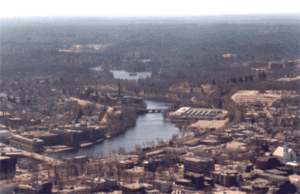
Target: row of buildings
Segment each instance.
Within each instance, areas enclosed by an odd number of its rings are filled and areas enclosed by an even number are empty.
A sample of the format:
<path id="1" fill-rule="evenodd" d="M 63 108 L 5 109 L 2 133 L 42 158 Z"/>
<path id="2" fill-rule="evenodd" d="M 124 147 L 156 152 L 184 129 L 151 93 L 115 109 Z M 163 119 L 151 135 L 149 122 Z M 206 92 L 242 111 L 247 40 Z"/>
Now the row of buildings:
<path id="1" fill-rule="evenodd" d="M 75 126 L 61 126 L 58 128 L 51 129 L 48 131 L 31 131 L 25 132 L 20 135 L 15 134 L 11 134 L 10 141 L 10 145 L 14 147 L 37 153 L 40 153 L 44 151 L 44 146 L 66 145 L 70 147 L 79 147 L 81 142 L 95 142 L 105 138 L 104 135 L 108 127 L 104 126 L 86 126 L 78 124 L 73 125 Z"/>

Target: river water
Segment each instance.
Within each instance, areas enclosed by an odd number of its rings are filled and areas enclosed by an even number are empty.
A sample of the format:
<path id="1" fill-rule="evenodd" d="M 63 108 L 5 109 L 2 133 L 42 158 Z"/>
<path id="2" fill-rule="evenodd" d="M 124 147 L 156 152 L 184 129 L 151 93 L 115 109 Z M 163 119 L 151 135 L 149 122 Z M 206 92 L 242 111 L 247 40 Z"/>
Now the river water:
<path id="1" fill-rule="evenodd" d="M 97 157 L 97 153 L 101 150 L 107 154 L 114 149 L 117 150 L 119 146 L 124 147 L 127 152 L 136 150 L 135 149 L 134 145 L 139 144 L 143 147 L 143 143 L 154 141 L 157 145 L 157 138 L 161 138 L 165 141 L 170 140 L 173 134 L 177 133 L 180 135 L 179 129 L 173 124 L 164 120 L 162 113 L 147 113 L 149 114 L 140 115 L 136 121 L 136 125 L 127 130 L 124 134 L 118 136 L 111 139 L 107 139 L 102 143 L 98 144 L 91 148 L 80 149 L 75 153 L 61 153 L 61 157 L 66 158 L 80 156 L 92 156 Z M 146 104 L 147 104 L 147 108 L 167 108 L 171 103 L 163 103 L 152 101 L 145 100 Z M 57 158 L 59 154 L 56 153 L 47 155 L 50 157 Z"/>

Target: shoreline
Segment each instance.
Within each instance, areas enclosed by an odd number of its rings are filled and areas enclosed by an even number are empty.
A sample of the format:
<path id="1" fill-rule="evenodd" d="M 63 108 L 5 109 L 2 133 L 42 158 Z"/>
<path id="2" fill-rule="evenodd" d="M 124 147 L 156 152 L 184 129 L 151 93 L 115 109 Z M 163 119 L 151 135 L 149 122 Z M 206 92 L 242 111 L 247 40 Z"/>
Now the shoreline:
<path id="1" fill-rule="evenodd" d="M 49 154 L 58 153 L 73 151 L 78 151 L 79 149 L 90 148 L 88 147 L 93 147 L 97 144 L 101 143 L 105 141 L 105 137 L 104 139 L 100 139 L 94 142 L 84 143 L 86 144 L 79 147 L 70 147 L 59 149 L 53 151 L 49 151 L 43 153 L 47 155 Z"/>

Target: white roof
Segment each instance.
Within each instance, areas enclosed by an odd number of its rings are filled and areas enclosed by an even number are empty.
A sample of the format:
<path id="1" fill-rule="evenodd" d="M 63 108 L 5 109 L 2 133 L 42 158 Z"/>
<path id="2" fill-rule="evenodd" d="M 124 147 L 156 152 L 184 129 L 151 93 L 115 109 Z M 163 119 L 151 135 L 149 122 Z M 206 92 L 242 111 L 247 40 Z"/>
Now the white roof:
<path id="1" fill-rule="evenodd" d="M 282 157 L 283 157 L 284 151 L 284 147 L 279 147 L 273 152 L 273 156 Z M 288 153 L 291 153 L 293 151 L 290 147 L 288 150 Z"/>

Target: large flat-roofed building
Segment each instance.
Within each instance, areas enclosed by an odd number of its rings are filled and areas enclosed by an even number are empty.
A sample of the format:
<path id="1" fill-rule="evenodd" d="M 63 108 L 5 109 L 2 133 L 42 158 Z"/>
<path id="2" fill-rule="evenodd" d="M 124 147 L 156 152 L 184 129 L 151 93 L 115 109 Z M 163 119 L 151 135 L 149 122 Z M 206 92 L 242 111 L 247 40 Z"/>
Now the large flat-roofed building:
<path id="1" fill-rule="evenodd" d="M 8 121 L 9 121 L 9 125 L 13 128 L 15 128 L 24 124 L 25 124 L 23 119 L 21 118 L 9 118 Z"/>
<path id="2" fill-rule="evenodd" d="M 184 171 L 185 173 L 190 172 L 192 172 L 207 175 L 205 176 L 209 176 L 211 171 L 214 171 L 215 167 L 214 165 L 214 161 L 212 159 L 204 158 L 185 158 L 184 163 Z"/>
<path id="3" fill-rule="evenodd" d="M 103 125 L 104 126 L 94 126 L 96 125 L 88 126 L 80 124 L 75 124 L 73 128 L 73 130 L 81 131 L 83 132 L 82 136 L 84 141 L 89 141 L 93 142 L 104 138 L 105 131 L 107 130 L 107 126 Z"/>
<path id="4" fill-rule="evenodd" d="M 126 194 L 141 193 L 141 194 L 145 193 L 145 189 L 143 185 L 143 184 L 136 183 L 132 183 L 132 184 L 121 185 L 122 194 Z"/>
<path id="5" fill-rule="evenodd" d="M 12 135 L 10 140 L 10 144 L 11 146 L 23 149 L 27 151 L 35 152 L 36 153 L 40 153 L 44 151 L 44 141 L 40 139 L 34 138 L 32 139 L 28 138 L 18 135 Z"/>
<path id="6" fill-rule="evenodd" d="M 217 171 L 211 172 L 211 177 L 215 182 L 215 183 L 228 187 L 233 186 L 237 186 L 239 182 L 240 178 L 241 180 L 241 175 L 239 175 L 237 171 L 231 170 L 227 170 L 223 171 Z"/>
<path id="7" fill-rule="evenodd" d="M 158 180 L 154 180 L 153 183 L 153 188 L 158 190 L 163 193 L 168 193 L 172 190 L 172 186 L 171 182 L 164 181 Z"/>
<path id="8" fill-rule="evenodd" d="M 22 134 L 23 137 L 32 138 L 36 138 L 40 139 L 44 141 L 44 146 L 59 145 L 63 144 L 62 143 L 62 137 L 57 134 L 46 132 L 37 132 L 32 131 L 23 133 Z"/>
<path id="9" fill-rule="evenodd" d="M 292 61 L 288 61 L 286 62 L 285 62 L 284 66 L 286 67 L 284 68 L 291 69 L 294 67 L 294 62 Z"/>
<path id="10" fill-rule="evenodd" d="M 274 62 L 269 62 L 268 67 L 268 69 L 274 70 L 275 69 L 280 69 L 284 67 L 284 64 L 280 62 L 276 62 L 272 61 Z"/>
<path id="11" fill-rule="evenodd" d="M 174 112 L 171 112 L 169 116 L 170 116 L 171 120 L 223 120 L 226 118 L 227 112 L 226 110 L 218 109 L 200 108 L 183 107 L 178 110 Z"/>
<path id="12" fill-rule="evenodd" d="M 5 176 L 4 175 L 15 171 L 16 167 L 17 159 L 15 158 L 10 157 L 6 156 L 0 156 L 0 179 L 5 178 Z"/>
<path id="13" fill-rule="evenodd" d="M 60 190 L 52 190 L 53 193 L 64 194 L 90 194 L 91 192 L 91 187 L 89 186 L 73 186 L 75 187 L 64 188 Z"/>
<path id="14" fill-rule="evenodd" d="M 61 130 L 57 128 L 55 129 L 51 129 L 50 132 L 53 133 L 60 135 L 63 139 L 63 144 L 66 145 L 74 147 L 78 147 L 80 142 L 84 141 L 83 140 L 83 131 L 78 130 L 74 130 L 66 129 Z"/>

